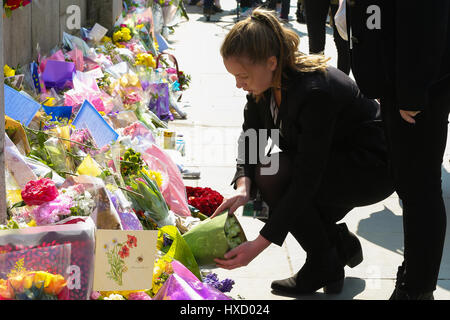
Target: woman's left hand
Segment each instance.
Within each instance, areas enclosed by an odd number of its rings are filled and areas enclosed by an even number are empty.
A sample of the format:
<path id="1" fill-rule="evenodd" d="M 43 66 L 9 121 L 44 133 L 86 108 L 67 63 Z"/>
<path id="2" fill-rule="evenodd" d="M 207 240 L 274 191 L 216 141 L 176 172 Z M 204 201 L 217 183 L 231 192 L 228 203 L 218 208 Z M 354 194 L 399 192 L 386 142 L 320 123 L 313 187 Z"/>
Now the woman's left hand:
<path id="1" fill-rule="evenodd" d="M 418 113 L 419 115 L 420 111 L 414 111 L 400 110 L 400 114 L 403 119 L 407 122 L 413 124 L 415 124 L 415 120 L 414 118 Z"/>
<path id="2" fill-rule="evenodd" d="M 213 259 L 217 263 L 217 267 L 219 267 L 230 270 L 244 266 L 246 266 L 257 256 L 266 248 L 270 245 L 271 242 L 267 240 L 260 235 L 258 238 L 252 241 L 248 241 L 243 243 L 237 247 L 231 250 L 224 255 L 225 260 L 221 259 Z"/>

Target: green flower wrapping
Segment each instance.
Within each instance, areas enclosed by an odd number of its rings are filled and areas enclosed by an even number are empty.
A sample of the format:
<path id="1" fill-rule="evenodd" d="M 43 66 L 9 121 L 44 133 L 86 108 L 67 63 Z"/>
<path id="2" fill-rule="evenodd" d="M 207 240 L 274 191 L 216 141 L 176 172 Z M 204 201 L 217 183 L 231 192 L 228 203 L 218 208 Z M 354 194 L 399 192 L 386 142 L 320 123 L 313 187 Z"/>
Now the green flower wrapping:
<path id="1" fill-rule="evenodd" d="M 206 219 L 184 234 L 183 236 L 190 248 L 199 265 L 205 266 L 208 265 L 215 265 L 214 258 L 224 259 L 224 254 L 247 240 L 243 230 L 235 216 L 230 216 L 226 210 L 226 212 L 212 219 L 210 218 Z"/>

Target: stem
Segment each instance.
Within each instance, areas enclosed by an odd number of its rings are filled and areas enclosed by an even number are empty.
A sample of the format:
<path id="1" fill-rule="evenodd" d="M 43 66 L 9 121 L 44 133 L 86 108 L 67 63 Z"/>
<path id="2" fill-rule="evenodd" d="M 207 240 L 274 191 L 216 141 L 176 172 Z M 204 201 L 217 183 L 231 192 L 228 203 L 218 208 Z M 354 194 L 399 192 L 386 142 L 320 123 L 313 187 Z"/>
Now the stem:
<path id="1" fill-rule="evenodd" d="M 129 190 L 125 188 L 118 186 L 118 188 L 124 191 L 129 192 L 136 195 L 141 197 L 142 198 L 146 198 L 141 194 L 131 190 Z"/>
<path id="2" fill-rule="evenodd" d="M 81 143 L 68 139 L 56 136 L 49 133 L 45 132 L 41 130 L 35 130 L 28 127 L 23 126 L 25 130 L 28 130 L 35 134 L 37 134 L 41 132 L 51 137 L 53 137 L 61 140 L 70 142 L 76 144 L 92 149 L 96 150 L 100 150 L 98 148 Z"/>

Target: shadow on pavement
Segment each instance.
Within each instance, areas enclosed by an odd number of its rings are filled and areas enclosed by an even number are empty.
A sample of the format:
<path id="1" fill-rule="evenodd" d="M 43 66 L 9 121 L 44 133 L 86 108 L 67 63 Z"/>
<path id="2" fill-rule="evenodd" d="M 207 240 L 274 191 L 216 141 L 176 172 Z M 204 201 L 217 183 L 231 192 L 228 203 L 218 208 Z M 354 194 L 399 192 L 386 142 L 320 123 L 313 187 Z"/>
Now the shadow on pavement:
<path id="1" fill-rule="evenodd" d="M 384 210 L 372 213 L 369 218 L 363 219 L 359 221 L 356 234 L 375 244 L 399 254 L 403 254 L 403 237 L 401 237 L 401 243 L 393 241 L 392 237 L 386 237 L 386 234 L 399 233 L 403 233 L 403 225 L 402 216 L 397 215 L 388 208 L 384 207 Z"/>
<path id="2" fill-rule="evenodd" d="M 354 297 L 363 292 L 366 286 L 364 279 L 357 278 L 353 277 L 346 277 L 344 281 L 344 287 L 342 292 L 338 294 L 326 294 L 321 292 L 317 292 L 313 294 L 303 295 L 288 294 L 280 293 L 276 291 L 272 290 L 272 294 L 274 295 L 288 297 L 292 298 L 296 300 L 354 300 Z"/>

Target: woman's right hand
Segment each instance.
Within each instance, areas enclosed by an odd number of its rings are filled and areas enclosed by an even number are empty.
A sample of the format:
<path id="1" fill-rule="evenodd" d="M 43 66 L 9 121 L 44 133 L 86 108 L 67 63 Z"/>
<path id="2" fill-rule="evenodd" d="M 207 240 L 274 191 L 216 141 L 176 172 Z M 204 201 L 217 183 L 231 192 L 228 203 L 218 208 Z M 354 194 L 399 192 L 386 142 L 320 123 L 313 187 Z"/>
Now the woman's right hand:
<path id="1" fill-rule="evenodd" d="M 210 217 L 213 218 L 221 213 L 227 209 L 229 210 L 228 213 L 230 215 L 234 213 L 239 207 L 246 204 L 249 200 L 250 196 L 245 187 L 243 188 L 237 188 L 237 192 L 232 196 L 228 198 L 225 198 L 222 203 Z"/>

